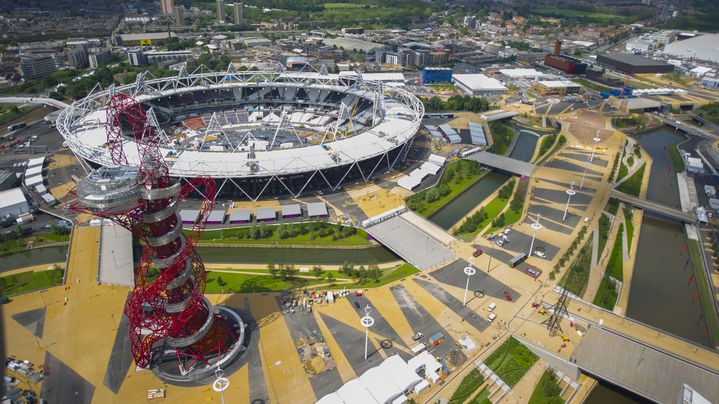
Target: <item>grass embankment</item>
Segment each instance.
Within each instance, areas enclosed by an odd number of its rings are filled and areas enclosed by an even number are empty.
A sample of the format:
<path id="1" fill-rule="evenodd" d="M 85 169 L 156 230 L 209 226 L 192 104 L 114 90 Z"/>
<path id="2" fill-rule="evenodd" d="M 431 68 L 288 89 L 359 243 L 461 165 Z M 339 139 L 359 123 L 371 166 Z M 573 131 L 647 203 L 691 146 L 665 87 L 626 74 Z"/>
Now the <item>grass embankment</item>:
<path id="1" fill-rule="evenodd" d="M 60 243 L 65 243 L 69 241 L 69 235 L 65 235 L 48 233 L 25 237 L 18 237 L 18 233 L 15 232 L 5 236 L 6 238 L 0 242 L 0 256 L 6 255 L 28 250 L 28 248 L 34 248 L 49 244 Z"/>
<path id="2" fill-rule="evenodd" d="M 470 403 L 471 404 L 492 404 L 492 402 L 489 398 L 491 391 L 485 386 L 479 393 Z"/>
<path id="3" fill-rule="evenodd" d="M 556 142 L 558 135 L 553 134 L 543 136 L 540 143 L 540 147 L 537 160 L 541 160 L 545 155 L 554 145 Z"/>
<path id="4" fill-rule="evenodd" d="M 583 23 L 591 23 L 607 25 L 620 23 L 629 24 L 637 21 L 646 15 L 639 13 L 629 13 L 624 10 L 614 13 L 615 9 L 605 7 L 603 8 L 597 8 L 596 11 L 580 10 L 575 10 L 567 8 L 538 8 L 529 10 L 531 14 L 547 17 L 561 18 Z"/>
<path id="5" fill-rule="evenodd" d="M 585 87 L 592 89 L 596 91 L 608 93 L 611 91 L 611 88 L 585 79 L 574 79 L 573 81 Z"/>
<path id="6" fill-rule="evenodd" d="M 363 230 L 348 226 L 319 222 L 283 224 L 275 225 L 253 225 L 249 227 L 215 230 L 205 230 L 200 237 L 199 244 L 246 244 L 297 245 L 320 245 L 365 246 L 370 244 L 367 233 Z"/>
<path id="7" fill-rule="evenodd" d="M 646 168 L 646 164 L 643 164 L 639 169 L 626 180 L 619 185 L 616 189 L 621 192 L 638 197 L 641 189 L 644 173 Z"/>
<path id="8" fill-rule="evenodd" d="M 632 209 L 625 205 L 624 210 L 623 208 L 624 215 L 627 234 L 627 242 L 628 246 L 627 247 L 629 252 L 631 249 L 632 242 L 634 231 L 634 225 L 632 221 L 633 217 L 633 213 Z"/>
<path id="9" fill-rule="evenodd" d="M 529 404 L 561 404 L 565 402 L 560 396 L 562 389 L 558 384 L 558 380 L 551 370 L 546 370 L 540 379 L 528 401 Z"/>
<path id="10" fill-rule="evenodd" d="M 619 227 L 613 246 L 606 269 L 605 274 L 623 282 L 623 255 L 622 238 L 624 229 L 624 225 L 620 223 Z"/>
<path id="11" fill-rule="evenodd" d="M 571 293 L 579 297 L 583 295 L 586 290 L 590 273 L 592 252 L 592 237 L 589 238 L 579 252 L 577 257 L 563 278 L 560 284 Z"/>
<path id="12" fill-rule="evenodd" d="M 719 125 L 719 102 L 712 102 L 714 103 L 709 103 L 702 106 L 698 108 L 694 111 L 696 114 L 709 121 Z"/>
<path id="13" fill-rule="evenodd" d="M 514 133 L 512 129 L 500 121 L 494 121 L 489 123 L 493 144 L 488 150 L 489 151 L 498 155 L 504 155 L 506 154 L 514 136 Z"/>
<path id="14" fill-rule="evenodd" d="M 536 355 L 514 338 L 512 336 L 498 348 L 485 360 L 485 364 L 510 387 L 514 387 L 534 364 L 539 359 Z"/>
<path id="15" fill-rule="evenodd" d="M 444 205 L 456 197 L 472 185 L 487 172 L 481 169 L 478 162 L 467 160 L 458 160 L 447 165 L 438 184 L 431 188 L 419 192 L 406 198 L 406 202 L 407 206 L 418 214 L 425 217 L 430 216 L 437 211 Z"/>
<path id="16" fill-rule="evenodd" d="M 613 161 L 611 170 L 609 175 L 608 180 L 610 183 L 614 181 L 614 179 L 617 169 L 617 165 L 619 164 L 620 154 L 621 153 L 617 152 Z"/>
<path id="17" fill-rule="evenodd" d="M 43 271 L 25 272 L 7 276 L 0 277 L 0 296 L 12 297 L 21 294 L 53 287 L 61 284 L 64 272 L 63 268 L 55 268 L 55 269 Z"/>
<path id="18" fill-rule="evenodd" d="M 618 200 L 614 198 L 610 198 L 606 206 L 605 210 L 609 213 L 614 216 L 616 216 L 618 209 L 619 205 L 619 201 Z"/>
<path id="19" fill-rule="evenodd" d="M 683 159 L 682 154 L 678 148 L 678 142 L 673 144 L 669 145 L 669 150 L 672 160 L 672 164 L 674 169 L 677 173 L 685 171 L 685 164 Z"/>
<path id="20" fill-rule="evenodd" d="M 452 396 L 449 401 L 450 404 L 462 404 L 481 386 L 484 381 L 484 379 L 479 370 L 475 368 L 468 374 L 463 379 L 457 389 Z"/>
<path id="21" fill-rule="evenodd" d="M 618 296 L 614 282 L 613 283 L 606 274 L 602 279 L 593 301 L 593 304 L 611 311 L 613 310 L 617 300 Z"/>
<path id="22" fill-rule="evenodd" d="M 688 250 L 692 261 L 692 266 L 694 270 L 695 279 L 698 290 L 699 298 L 702 305 L 707 324 L 708 332 L 710 339 L 714 345 L 719 344 L 719 318 L 714 303 L 712 295 L 713 291 L 705 272 L 699 245 L 697 240 L 687 239 Z"/>
<path id="23" fill-rule="evenodd" d="M 249 270 L 237 270 L 243 272 L 252 272 L 257 274 L 236 273 L 208 271 L 206 287 L 206 293 L 214 294 L 221 293 L 239 293 L 274 292 L 292 289 L 305 288 L 320 284 L 331 284 L 338 280 L 343 281 L 351 280 L 355 282 L 343 282 L 335 286 L 340 288 L 345 286 L 378 287 L 417 273 L 420 270 L 409 264 L 405 264 L 394 268 L 382 271 L 382 275 L 375 281 L 369 278 L 357 279 L 337 271 L 322 270 L 317 272 L 295 273 L 283 279 L 281 275 L 273 276 L 266 270 L 257 269 Z M 301 278 L 296 275 L 307 276 L 307 278 Z"/>
<path id="24" fill-rule="evenodd" d="M 516 223 L 521 219 L 523 211 L 529 183 L 529 178 L 524 179 L 519 181 L 513 197 L 507 210 L 492 221 L 492 227 L 487 231 L 490 233 L 506 226 L 509 226 Z"/>
<path id="25" fill-rule="evenodd" d="M 4 130 L 7 124 L 18 119 L 32 111 L 35 107 L 20 107 L 13 105 L 0 109 L 0 126 Z"/>
<path id="26" fill-rule="evenodd" d="M 496 218 L 505 207 L 509 201 L 515 183 L 515 179 L 510 179 L 500 190 L 497 196 L 481 209 L 465 219 L 461 226 L 454 231 L 454 235 L 464 240 L 471 240 L 484 228 Z"/>

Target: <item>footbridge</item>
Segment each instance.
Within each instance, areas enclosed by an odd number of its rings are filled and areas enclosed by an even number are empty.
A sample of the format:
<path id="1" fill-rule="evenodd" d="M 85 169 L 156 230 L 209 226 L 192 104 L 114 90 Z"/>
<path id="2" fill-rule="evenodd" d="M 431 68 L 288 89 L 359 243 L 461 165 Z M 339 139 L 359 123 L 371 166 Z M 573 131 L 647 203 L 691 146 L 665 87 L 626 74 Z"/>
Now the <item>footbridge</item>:
<path id="1" fill-rule="evenodd" d="M 665 124 L 683 132 L 693 135 L 709 139 L 711 140 L 715 140 L 719 137 L 695 126 L 687 124 L 677 120 L 669 118 L 660 114 L 660 117 Z"/>
<path id="2" fill-rule="evenodd" d="M 714 369 L 702 366 L 637 339 L 629 337 L 605 327 L 593 326 L 583 336 L 581 342 L 572 354 L 571 361 L 583 371 L 622 387 L 650 400 L 661 403 L 684 402 L 679 398 L 685 394 L 685 386 L 688 386 L 710 402 L 719 402 L 719 373 Z M 714 359 L 719 361 L 719 357 L 714 353 Z M 692 402 L 702 402 L 695 398 Z"/>
<path id="3" fill-rule="evenodd" d="M 477 161 L 482 165 L 494 168 L 499 170 L 526 177 L 530 177 L 536 169 L 536 165 L 511 158 L 484 151 L 476 153 L 463 156 L 462 159 Z"/>
<path id="4" fill-rule="evenodd" d="M 636 197 L 635 197 L 613 189 L 610 193 L 610 197 L 642 209 L 667 217 L 689 223 L 696 223 L 696 218 L 691 213 L 659 203 Z"/>
<path id="5" fill-rule="evenodd" d="M 64 109 L 70 106 L 69 105 L 61 101 L 50 98 L 36 97 L 0 97 L 0 103 L 11 104 L 33 104 L 44 105 L 60 109 Z"/>

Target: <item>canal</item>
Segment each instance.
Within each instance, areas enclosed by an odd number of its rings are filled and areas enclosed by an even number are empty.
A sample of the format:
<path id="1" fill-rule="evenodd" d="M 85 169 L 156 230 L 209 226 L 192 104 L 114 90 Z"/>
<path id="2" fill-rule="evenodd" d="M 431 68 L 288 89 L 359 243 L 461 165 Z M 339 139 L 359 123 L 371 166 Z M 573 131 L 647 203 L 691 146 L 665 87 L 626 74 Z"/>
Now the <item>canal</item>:
<path id="1" fill-rule="evenodd" d="M 267 263 L 284 264 L 302 264 L 337 265 L 348 262 L 358 265 L 366 265 L 372 263 L 378 264 L 401 260 L 401 258 L 395 255 L 388 249 L 381 245 L 361 249 L 304 248 L 278 247 L 274 248 L 240 247 L 208 247 L 198 246 L 197 249 L 205 263 L 219 264 L 223 263 L 232 264 L 258 264 L 264 267 Z"/>
<path id="2" fill-rule="evenodd" d="M 57 246 L 36 248 L 29 250 L 0 256 L 0 273 L 6 271 L 17 269 L 30 266 L 58 263 L 65 263 L 67 257 L 68 245 L 61 245 Z"/>
<path id="3" fill-rule="evenodd" d="M 449 202 L 443 207 L 427 219 L 446 230 L 450 228 L 463 218 L 479 204 L 503 185 L 512 175 L 501 172 L 495 170 L 489 173 L 480 179 L 461 194 Z M 525 130 L 519 130 L 518 137 L 510 157 L 527 162 L 531 160 L 535 150 L 539 135 L 533 132 Z"/>

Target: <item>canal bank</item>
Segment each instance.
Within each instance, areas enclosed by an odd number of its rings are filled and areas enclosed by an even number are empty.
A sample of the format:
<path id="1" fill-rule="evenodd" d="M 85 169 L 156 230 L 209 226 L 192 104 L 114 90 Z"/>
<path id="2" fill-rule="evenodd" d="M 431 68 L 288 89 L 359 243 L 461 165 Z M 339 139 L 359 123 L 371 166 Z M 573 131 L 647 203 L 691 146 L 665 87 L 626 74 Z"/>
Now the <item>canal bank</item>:
<path id="1" fill-rule="evenodd" d="M 63 263 L 67 260 L 68 244 L 56 245 L 51 246 L 34 248 L 32 249 L 0 256 L 0 276 L 6 271 L 35 266 L 52 264 L 60 262 Z"/>
<path id="2" fill-rule="evenodd" d="M 476 210 L 477 206 L 483 203 L 486 199 L 492 195 L 510 179 L 513 175 L 494 170 L 478 180 L 478 181 L 445 205 L 435 213 L 428 217 L 428 219 L 443 229 L 448 230 L 457 224 L 464 218 Z M 515 159 L 527 162 L 534 156 L 539 135 L 534 132 L 522 129 L 518 131 L 509 156 Z"/>

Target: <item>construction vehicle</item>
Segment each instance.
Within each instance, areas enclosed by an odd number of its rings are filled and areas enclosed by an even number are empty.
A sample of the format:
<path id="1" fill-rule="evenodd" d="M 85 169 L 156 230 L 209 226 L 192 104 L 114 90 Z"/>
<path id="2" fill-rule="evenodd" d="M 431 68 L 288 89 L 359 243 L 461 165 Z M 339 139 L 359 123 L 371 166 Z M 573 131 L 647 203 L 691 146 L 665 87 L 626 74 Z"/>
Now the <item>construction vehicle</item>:
<path id="1" fill-rule="evenodd" d="M 560 334 L 561 337 L 563 342 L 569 342 L 569 340 L 570 340 L 568 335 L 564 334 Z"/>
<path id="2" fill-rule="evenodd" d="M 547 313 L 546 309 L 544 307 L 540 307 L 538 310 L 539 313 L 543 315 Z"/>

